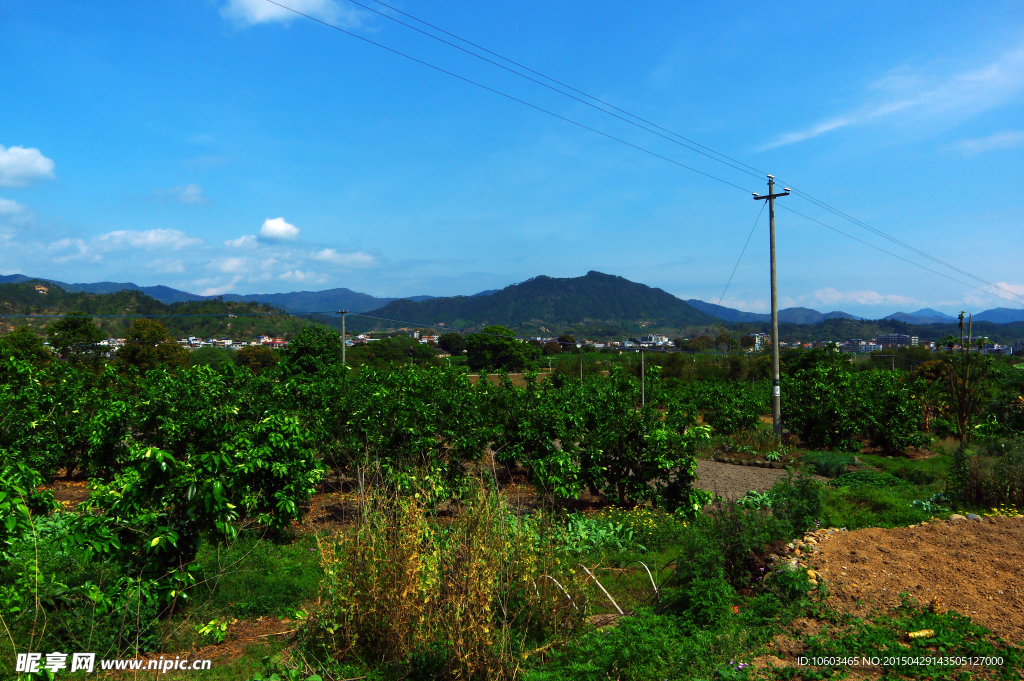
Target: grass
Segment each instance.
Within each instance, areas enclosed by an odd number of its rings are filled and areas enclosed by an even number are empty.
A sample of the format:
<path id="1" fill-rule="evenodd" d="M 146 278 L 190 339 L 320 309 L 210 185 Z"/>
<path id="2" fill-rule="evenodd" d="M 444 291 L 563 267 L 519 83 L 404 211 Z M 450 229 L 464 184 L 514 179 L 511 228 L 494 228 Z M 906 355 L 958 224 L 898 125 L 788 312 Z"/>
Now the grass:
<path id="1" fill-rule="evenodd" d="M 920 606 L 904 592 L 901 605 L 893 616 L 878 615 L 868 619 L 831 615 L 831 626 L 818 635 L 805 637 L 808 657 L 845 657 L 891 659 L 891 664 L 874 667 L 875 672 L 885 670 L 886 675 L 935 679 L 965 679 L 978 678 L 974 672 L 956 668 L 951 665 L 923 665 L 915 663 L 914 658 L 929 657 L 998 657 L 1003 659 L 1003 666 L 985 666 L 984 671 L 999 679 L 1017 679 L 1024 668 L 1024 650 L 1001 640 L 992 640 L 989 630 L 957 612 L 934 613 Z M 831 678 L 835 668 L 818 670 L 804 667 L 803 674 L 805 679 Z M 906 633 L 931 630 L 934 635 L 910 640 Z"/>

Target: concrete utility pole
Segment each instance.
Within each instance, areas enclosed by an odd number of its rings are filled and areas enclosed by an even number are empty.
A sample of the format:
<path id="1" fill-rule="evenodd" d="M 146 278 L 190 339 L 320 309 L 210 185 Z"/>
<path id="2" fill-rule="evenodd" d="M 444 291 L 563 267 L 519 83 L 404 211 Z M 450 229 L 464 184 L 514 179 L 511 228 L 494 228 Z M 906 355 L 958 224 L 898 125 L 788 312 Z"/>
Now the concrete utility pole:
<path id="1" fill-rule="evenodd" d="M 346 366 L 346 351 L 347 341 L 346 337 L 345 328 L 345 316 L 348 312 L 348 310 L 342 310 L 340 311 L 342 322 L 341 326 L 342 332 L 342 363 L 343 367 Z"/>
<path id="2" fill-rule="evenodd" d="M 645 406 L 645 379 L 644 360 L 644 356 L 642 348 L 640 351 L 641 361 L 641 385 L 642 403 L 642 407 Z"/>
<path id="3" fill-rule="evenodd" d="M 769 205 L 770 237 L 770 265 L 771 299 L 772 353 L 772 396 L 773 430 L 775 438 L 781 440 L 782 433 L 781 412 L 781 397 L 779 355 L 778 312 L 777 301 L 776 264 L 775 237 L 775 224 L 774 201 L 776 197 L 789 196 L 790 190 L 786 187 L 782 193 L 774 194 L 774 176 L 768 175 L 769 194 L 764 196 L 753 193 L 754 200 L 767 200 Z"/>

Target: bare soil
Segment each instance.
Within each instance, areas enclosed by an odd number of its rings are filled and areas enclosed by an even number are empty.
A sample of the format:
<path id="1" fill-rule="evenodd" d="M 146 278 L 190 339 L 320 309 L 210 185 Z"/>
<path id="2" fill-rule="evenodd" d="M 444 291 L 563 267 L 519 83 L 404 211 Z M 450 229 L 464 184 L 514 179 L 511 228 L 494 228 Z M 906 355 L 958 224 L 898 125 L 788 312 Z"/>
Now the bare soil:
<path id="1" fill-rule="evenodd" d="M 938 607 L 970 616 L 998 636 L 1016 644 L 1024 639 L 1024 518 L 991 517 L 983 520 L 941 521 L 916 527 L 885 529 L 874 528 L 833 534 L 819 542 L 817 551 L 805 561 L 819 571 L 833 596 L 830 602 L 840 610 L 863 616 L 871 610 L 892 611 L 899 603 L 899 593 L 908 592 L 923 606 L 938 598 Z"/>
<path id="2" fill-rule="evenodd" d="M 711 492 L 731 500 L 741 497 L 751 490 L 762 492 L 769 490 L 779 478 L 785 478 L 789 473 L 784 470 L 727 464 L 705 459 L 697 459 L 697 480 L 694 487 Z"/>

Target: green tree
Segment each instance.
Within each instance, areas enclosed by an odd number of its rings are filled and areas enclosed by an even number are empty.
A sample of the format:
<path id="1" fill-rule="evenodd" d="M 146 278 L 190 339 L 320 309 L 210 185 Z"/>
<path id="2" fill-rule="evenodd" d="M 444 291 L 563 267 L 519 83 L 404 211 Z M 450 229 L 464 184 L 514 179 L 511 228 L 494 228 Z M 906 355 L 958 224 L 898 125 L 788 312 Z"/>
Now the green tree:
<path id="1" fill-rule="evenodd" d="M 543 346 L 542 351 L 544 355 L 550 355 L 557 354 L 561 353 L 562 349 L 561 344 L 555 341 L 547 341 Z"/>
<path id="2" fill-rule="evenodd" d="M 117 351 L 116 362 L 122 366 L 133 366 L 144 372 L 157 368 L 174 369 L 184 368 L 189 363 L 189 351 L 170 338 L 165 327 L 156 320 L 143 318 L 134 320 L 128 330 L 125 344 Z"/>
<path id="3" fill-rule="evenodd" d="M 5 359 L 12 357 L 29 363 L 38 368 L 47 365 L 51 359 L 51 352 L 45 347 L 41 338 L 27 327 L 22 327 L 0 338 L 0 357 Z"/>
<path id="4" fill-rule="evenodd" d="M 740 346 L 744 348 L 751 348 L 755 347 L 756 343 L 756 338 L 752 335 L 746 335 L 740 338 Z"/>
<path id="5" fill-rule="evenodd" d="M 288 345 L 282 353 L 285 363 L 292 369 L 304 374 L 317 374 L 340 364 L 342 352 L 340 337 L 338 333 L 325 327 L 309 327 L 300 332 Z"/>
<path id="6" fill-rule="evenodd" d="M 438 340 L 438 345 L 443 349 L 452 355 L 462 355 L 466 348 L 466 342 L 465 338 L 462 334 L 455 332 L 450 332 L 440 336 Z"/>
<path id="7" fill-rule="evenodd" d="M 481 369 L 497 369 L 509 371 L 519 371 L 529 366 L 539 353 L 536 348 L 515 338 L 514 332 L 500 325 L 485 327 L 480 333 L 471 334 L 467 339 L 467 362 L 471 370 L 477 371 Z"/>
<path id="8" fill-rule="evenodd" d="M 234 356 L 237 352 L 225 348 L 211 347 L 203 347 L 190 352 L 189 361 L 189 366 L 209 366 L 217 370 L 221 370 L 226 366 L 233 363 Z"/>
<path id="9" fill-rule="evenodd" d="M 71 312 L 49 326 L 48 339 L 51 346 L 60 358 L 70 362 L 75 365 L 98 364 L 106 352 L 106 348 L 98 343 L 106 337 L 102 330 L 97 327 L 90 316 L 80 312 Z"/>
<path id="10" fill-rule="evenodd" d="M 236 366 L 244 367 L 249 369 L 254 373 L 258 374 L 267 369 L 274 367 L 279 362 L 279 356 L 274 350 L 268 347 L 260 345 L 249 345 L 239 349 L 235 354 L 234 359 Z"/>
<path id="11" fill-rule="evenodd" d="M 964 334 L 964 312 L 959 315 L 960 337 L 958 350 L 954 352 L 953 347 L 957 340 L 953 337 L 948 337 L 942 341 L 949 349 L 944 358 L 947 364 L 947 393 L 960 442 L 965 445 L 969 442 L 975 417 L 981 413 L 984 405 L 989 375 L 992 368 L 990 358 L 980 353 L 983 341 L 978 343 L 977 352 L 972 354 L 972 319 L 968 319 L 966 341 Z"/>

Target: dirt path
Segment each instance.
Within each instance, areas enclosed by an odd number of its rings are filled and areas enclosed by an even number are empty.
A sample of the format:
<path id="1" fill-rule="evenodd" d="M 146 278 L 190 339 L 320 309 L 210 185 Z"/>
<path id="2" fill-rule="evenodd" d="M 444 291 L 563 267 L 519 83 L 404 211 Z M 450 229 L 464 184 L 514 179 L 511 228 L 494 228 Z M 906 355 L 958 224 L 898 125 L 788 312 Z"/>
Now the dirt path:
<path id="1" fill-rule="evenodd" d="M 694 487 L 717 494 L 728 499 L 737 499 L 751 490 L 762 492 L 770 489 L 779 478 L 786 477 L 788 471 L 726 464 L 704 459 L 697 459 L 698 478 Z"/>

